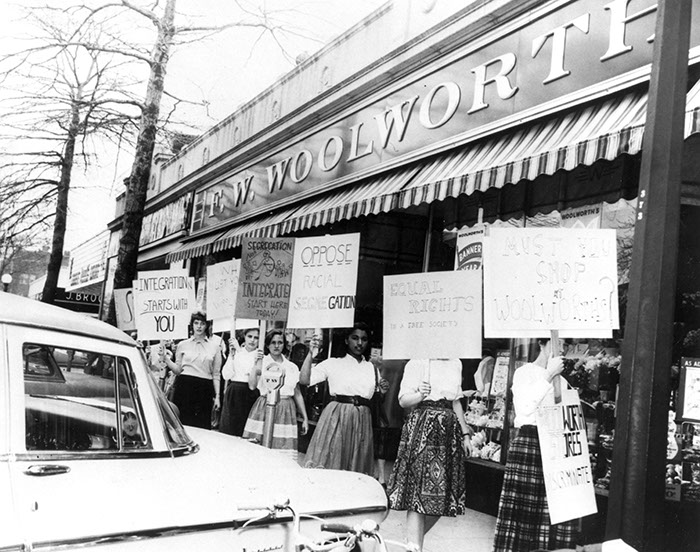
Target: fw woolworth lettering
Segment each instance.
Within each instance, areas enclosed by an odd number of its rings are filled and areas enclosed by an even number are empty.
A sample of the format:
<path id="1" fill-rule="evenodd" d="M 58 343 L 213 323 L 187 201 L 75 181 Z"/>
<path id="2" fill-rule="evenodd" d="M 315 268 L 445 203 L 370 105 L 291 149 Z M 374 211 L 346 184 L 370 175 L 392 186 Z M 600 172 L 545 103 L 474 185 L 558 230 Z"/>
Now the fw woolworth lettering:
<path id="1" fill-rule="evenodd" d="M 373 104 L 364 106 L 328 127 L 233 173 L 196 194 L 195 202 L 204 215 L 193 224 L 194 229 L 210 225 L 322 184 L 362 171 L 366 174 L 380 170 L 384 159 L 397 160 L 430 144 L 457 137 L 478 136 L 507 113 L 527 112 L 561 96 L 592 86 L 650 63 L 657 5 L 650 0 L 580 0 L 553 7 L 540 18 L 529 19 L 523 16 L 516 32 L 500 35 L 494 30 L 492 41 L 477 50 L 469 44 L 463 46 L 463 54 L 397 90 L 387 91 L 387 95 Z"/>

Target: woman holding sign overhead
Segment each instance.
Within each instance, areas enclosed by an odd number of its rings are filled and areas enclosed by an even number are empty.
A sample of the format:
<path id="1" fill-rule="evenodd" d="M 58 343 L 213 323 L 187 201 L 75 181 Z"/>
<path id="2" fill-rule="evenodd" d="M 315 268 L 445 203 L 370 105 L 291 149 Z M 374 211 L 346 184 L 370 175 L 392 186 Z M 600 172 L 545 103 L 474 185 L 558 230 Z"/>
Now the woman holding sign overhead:
<path id="1" fill-rule="evenodd" d="M 174 386 L 173 403 L 178 407 L 182 424 L 211 430 L 211 421 L 212 407 L 219 408 L 219 394 L 221 359 L 219 343 L 207 336 L 208 322 L 204 312 L 193 312 L 190 321 L 192 336 L 178 344 L 174 361 L 164 356 L 163 361 L 177 376 Z"/>
<path id="2" fill-rule="evenodd" d="M 356 323 L 345 339 L 346 354 L 340 358 L 330 358 L 319 363 L 312 369 L 312 361 L 317 345 L 315 338 L 301 368 L 300 383 L 304 385 L 314 385 L 327 380 L 332 401 L 324 408 L 306 454 L 306 467 L 340 469 L 372 475 L 374 470 L 373 433 L 370 400 L 379 386 L 388 387 L 388 382 L 379 379 L 374 365 L 366 359 L 369 337 L 369 327 L 363 323 Z"/>
<path id="3" fill-rule="evenodd" d="M 454 517 L 465 512 L 466 484 L 465 459 L 471 452 L 471 436 L 474 432 L 467 424 L 461 402 L 462 365 L 459 359 L 441 359 L 437 360 L 410 360 L 405 367 L 399 393 L 399 403 L 404 409 L 413 408 L 403 427 L 397 458 L 390 478 L 388 492 L 391 509 L 407 511 L 407 538 L 422 551 L 424 536 L 442 516 Z"/>
<path id="4" fill-rule="evenodd" d="M 567 522 L 555 525 L 550 524 L 536 418 L 536 412 L 539 404 L 554 404 L 554 378 L 561 374 L 564 366 L 561 357 L 552 357 L 551 339 L 539 339 L 540 352 L 535 361 L 517 368 L 514 374 L 512 388 L 515 417 L 514 424 L 518 432 L 509 449 L 498 513 L 494 545 L 494 552 L 510 552 L 572 548 L 575 534 L 575 522 Z"/>

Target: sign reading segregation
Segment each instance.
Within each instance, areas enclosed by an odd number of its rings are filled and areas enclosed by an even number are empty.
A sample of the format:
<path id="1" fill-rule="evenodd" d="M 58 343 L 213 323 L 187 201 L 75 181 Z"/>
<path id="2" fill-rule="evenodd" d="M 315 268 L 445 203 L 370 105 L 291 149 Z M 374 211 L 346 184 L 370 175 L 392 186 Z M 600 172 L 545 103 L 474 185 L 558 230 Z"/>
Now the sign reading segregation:
<path id="1" fill-rule="evenodd" d="M 304 238 L 297 238 L 295 243 L 288 328 L 306 328 L 319 327 L 330 328 L 349 327 L 353 325 L 355 309 L 360 240 L 360 233 L 342 235 Z"/>
<path id="2" fill-rule="evenodd" d="M 243 237 L 240 272 L 236 302 L 236 318 L 242 318 L 272 321 L 286 321 L 288 316 L 294 249 L 294 238 L 261 238 Z"/>

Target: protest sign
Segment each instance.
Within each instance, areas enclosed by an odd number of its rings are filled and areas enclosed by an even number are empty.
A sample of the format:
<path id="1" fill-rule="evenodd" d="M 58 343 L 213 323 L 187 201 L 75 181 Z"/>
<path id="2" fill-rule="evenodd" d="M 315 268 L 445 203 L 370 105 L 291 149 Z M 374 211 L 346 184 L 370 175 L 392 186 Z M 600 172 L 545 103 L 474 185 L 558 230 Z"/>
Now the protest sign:
<path id="1" fill-rule="evenodd" d="M 183 339 L 188 337 L 188 326 L 191 314 L 196 308 L 194 278 L 188 276 L 187 270 L 171 270 L 139 272 L 133 283 L 135 313 L 136 317 L 136 326 L 139 340 Z"/>
<path id="2" fill-rule="evenodd" d="M 291 328 L 306 328 L 319 327 L 328 328 L 349 327 L 353 325 L 355 308 L 360 238 L 359 233 L 341 235 L 305 238 L 297 238 L 294 248 L 294 254 L 289 313 L 287 326 Z"/>
<path id="3" fill-rule="evenodd" d="M 536 415 L 545 484 L 551 524 L 555 524 L 589 515 L 597 512 L 593 479 L 590 463 L 586 426 L 578 394 L 575 390 L 567 389 L 562 391 L 562 401 L 555 405 L 544 405 L 539 407 Z"/>
<path id="4" fill-rule="evenodd" d="M 243 237 L 242 254 L 235 314 L 236 318 L 249 318 L 274 321 L 286 321 L 288 312 L 294 247 L 294 238 L 261 238 Z"/>
<path id="5" fill-rule="evenodd" d="M 233 259 L 233 260 L 222 262 L 207 266 L 207 280 L 206 311 L 209 318 L 213 320 L 230 318 L 234 315 L 239 277 L 240 259 Z"/>
<path id="6" fill-rule="evenodd" d="M 481 358 L 482 296 L 480 271 L 450 271 L 388 276 L 384 276 L 384 298 L 383 355 L 384 359 Z"/>
<path id="7" fill-rule="evenodd" d="M 549 330 L 558 329 L 562 336 L 594 336 L 609 335 L 612 330 L 619 328 L 618 305 L 616 236 L 613 230 L 587 229 L 529 228 L 518 229 L 492 228 L 484 244 L 484 315 L 485 337 L 525 337 L 548 336 Z"/>
<path id="8" fill-rule="evenodd" d="M 122 289 L 114 289 L 113 294 L 115 305 L 115 309 L 117 325 L 118 328 L 123 331 L 131 331 L 136 329 L 134 309 L 134 305 L 133 288 L 124 288 Z"/>
<path id="9" fill-rule="evenodd" d="M 458 231 L 456 242 L 455 270 L 480 270 L 483 265 L 483 243 L 485 232 L 485 227 L 482 223 L 475 226 Z"/>

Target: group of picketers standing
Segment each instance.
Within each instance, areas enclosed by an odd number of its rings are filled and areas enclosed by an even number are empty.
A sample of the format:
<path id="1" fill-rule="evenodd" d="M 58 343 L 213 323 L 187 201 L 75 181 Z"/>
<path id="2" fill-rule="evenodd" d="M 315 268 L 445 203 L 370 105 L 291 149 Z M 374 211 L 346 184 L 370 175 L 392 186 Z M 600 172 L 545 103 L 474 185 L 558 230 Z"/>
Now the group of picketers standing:
<path id="1" fill-rule="evenodd" d="M 304 467 L 347 470 L 376 475 L 371 401 L 374 396 L 386 392 L 390 384 L 380 376 L 381 358 L 369 359 L 370 328 L 360 321 L 345 333 L 343 355 L 318 361 L 319 340 L 313 337 L 300 366 L 289 360 L 284 330 L 274 329 L 266 333 L 262 349 L 258 327 L 240 331 L 241 343 L 233 335 L 228 344 L 220 337 L 209 333 L 206 315 L 196 311 L 191 318 L 191 337 L 178 343 L 174 351 L 161 345 L 156 354 L 151 353 L 151 364 L 157 369 L 184 425 L 212 429 L 212 413 L 218 413 L 218 431 L 262 443 L 268 392 L 262 372 L 272 366 L 285 374 L 275 411 L 271 447 L 298 460 L 298 434 L 309 431 L 309 419 L 300 385 L 311 386 L 327 381 L 330 400 L 319 417 L 303 461 Z M 472 429 L 466 421 L 462 403 L 462 366 L 459 359 L 412 359 L 405 365 L 398 396 L 399 403 L 406 413 L 396 459 L 388 480 L 387 493 L 391 509 L 407 511 L 407 539 L 422 549 L 425 535 L 441 516 L 455 516 L 466 513 L 466 459 L 471 453 Z M 575 541 L 575 525 L 570 522 L 552 526 L 549 520 L 535 414 L 538 405 L 553 393 L 552 381 L 564 368 L 560 357 L 552 358 L 549 340 L 541 340 L 539 357 L 516 370 L 512 389 L 518 434 L 510 446 L 499 507 L 494 544 L 494 551 L 549 550 L 572 547 Z"/>

